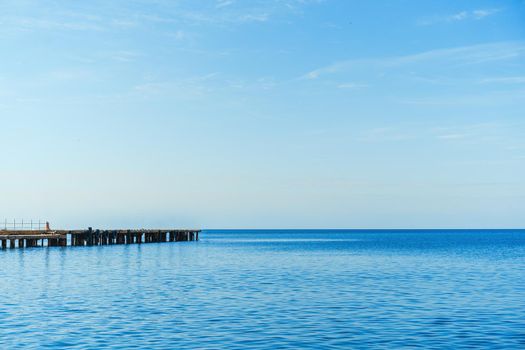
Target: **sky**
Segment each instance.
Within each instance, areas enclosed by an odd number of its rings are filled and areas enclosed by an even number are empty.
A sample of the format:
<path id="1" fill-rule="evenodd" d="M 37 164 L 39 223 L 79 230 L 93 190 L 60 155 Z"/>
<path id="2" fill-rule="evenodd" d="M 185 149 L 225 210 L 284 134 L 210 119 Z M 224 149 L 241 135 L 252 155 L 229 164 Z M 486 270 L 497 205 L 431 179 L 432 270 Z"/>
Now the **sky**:
<path id="1" fill-rule="evenodd" d="M 525 1 L 473 1 L 225 0 L 0 0 L 0 219 L 43 219 L 60 228 L 173 227 L 223 228 L 524 228 L 525 220 Z"/>

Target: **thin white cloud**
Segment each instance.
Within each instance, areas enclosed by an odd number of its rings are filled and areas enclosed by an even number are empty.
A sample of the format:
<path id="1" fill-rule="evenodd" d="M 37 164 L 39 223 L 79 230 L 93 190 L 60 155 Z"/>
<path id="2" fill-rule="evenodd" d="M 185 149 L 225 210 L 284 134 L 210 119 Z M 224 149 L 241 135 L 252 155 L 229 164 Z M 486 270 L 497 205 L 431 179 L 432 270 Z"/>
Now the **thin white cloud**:
<path id="1" fill-rule="evenodd" d="M 482 9 L 478 10 L 474 10 L 471 14 L 473 18 L 477 20 L 482 19 L 486 17 L 494 14 L 501 11 L 500 9 Z"/>
<path id="2" fill-rule="evenodd" d="M 490 90 L 483 92 L 460 94 L 446 94 L 421 97 L 409 97 L 396 99 L 396 102 L 400 104 L 410 105 L 431 106 L 474 106 L 478 107 L 483 106 L 502 106 L 519 105 L 520 101 L 525 100 L 525 89 L 507 89 L 505 90 Z"/>
<path id="3" fill-rule="evenodd" d="M 5 29 L 9 29 L 21 31 L 50 30 L 61 30 L 84 31 L 101 31 L 106 29 L 97 22 L 62 20 L 63 19 L 45 19 L 29 17 L 10 17 L 8 18 L 2 18 L 0 22 Z"/>
<path id="4" fill-rule="evenodd" d="M 436 20 L 439 22 L 440 21 L 460 21 L 468 18 L 469 16 L 469 12 L 465 11 L 461 11 L 461 12 L 448 16 L 442 18 L 444 19 L 440 20 Z"/>
<path id="5" fill-rule="evenodd" d="M 525 83 L 525 76 L 507 76 L 505 77 L 497 77 L 485 78 L 480 80 L 479 83 L 484 84 L 498 83 L 503 84 L 521 84 Z"/>
<path id="6" fill-rule="evenodd" d="M 214 7 L 219 8 L 221 8 L 230 6 L 235 3 L 234 2 L 233 0 L 218 0 L 216 6 Z"/>
<path id="7" fill-rule="evenodd" d="M 122 62 L 133 62 L 137 60 L 138 58 L 142 56 L 142 54 L 137 52 L 129 51 L 121 50 L 123 51 L 118 51 L 107 53 L 102 56 L 106 56 L 115 61 Z"/>
<path id="8" fill-rule="evenodd" d="M 515 125 L 497 122 L 486 122 L 482 123 L 477 123 L 460 125 L 436 127 L 430 130 L 436 139 L 443 141 L 466 142 L 472 143 L 479 142 L 491 142 L 501 144 L 508 148 L 514 140 L 511 138 L 504 137 L 501 135 L 509 135 L 509 129 L 517 126 Z"/>
<path id="9" fill-rule="evenodd" d="M 525 42 L 500 42 L 451 48 L 431 50 L 419 53 L 401 56 L 395 56 L 380 58 L 354 59 L 344 61 L 336 62 L 330 65 L 318 68 L 304 74 L 301 78 L 310 80 L 317 79 L 325 75 L 354 71 L 361 70 L 365 68 L 373 68 L 376 70 L 384 70 L 389 68 L 407 66 L 413 67 L 414 64 L 421 63 L 434 63 L 442 65 L 446 64 L 461 65 L 469 65 L 506 60 L 516 59 L 525 56 Z"/>
<path id="10" fill-rule="evenodd" d="M 100 78 L 97 73 L 91 70 L 84 69 L 68 68 L 59 69 L 45 72 L 33 78 L 29 84 L 35 86 L 42 86 L 52 84 L 58 84 L 74 82 L 98 82 Z"/>
<path id="11" fill-rule="evenodd" d="M 438 135 L 437 137 L 438 139 L 451 140 L 455 140 L 467 138 L 468 134 L 464 134 L 456 133 L 454 134 L 448 134 Z"/>
<path id="12" fill-rule="evenodd" d="M 171 34 L 169 35 L 177 40 L 182 40 L 188 37 L 188 35 L 185 31 L 179 30 L 178 30 L 173 33 L 169 33 Z"/>
<path id="13" fill-rule="evenodd" d="M 485 144 L 490 144 L 501 149 L 519 151 L 523 150 L 523 142 L 520 137 L 519 133 L 514 133 L 510 131 L 523 128 L 523 123 L 511 123 L 495 121 L 491 122 L 487 122 L 467 124 L 431 125 L 427 123 L 410 123 L 392 127 L 391 126 L 379 127 L 360 131 L 357 135 L 356 141 L 367 143 L 400 142 L 419 140 L 442 142 L 452 144 L 474 145 L 482 143 Z"/>
<path id="14" fill-rule="evenodd" d="M 34 11 L 26 13 L 40 13 L 34 16 L 20 15 L 26 12 L 12 10 L 0 12 L 0 32 L 27 32 L 39 30 L 54 31 L 64 31 L 69 30 L 84 31 L 138 30 L 146 28 L 150 30 L 155 30 L 167 24 L 176 23 L 181 27 L 198 25 L 221 26 L 232 26 L 248 24 L 269 22 L 272 18 L 300 14 L 304 6 L 319 4 L 323 0 L 275 0 L 271 1 L 263 0 L 244 1 L 230 0 L 214 0 L 206 4 L 198 4 L 192 1 L 144 0 L 133 0 L 139 3 L 146 5 L 144 10 L 140 11 L 110 5 L 104 6 L 104 11 L 92 6 L 82 7 L 86 12 L 74 10 L 75 6 L 64 6 L 63 10 L 56 12 L 44 11 L 36 5 Z M 9 4 L 6 10 L 10 10 Z"/>
<path id="15" fill-rule="evenodd" d="M 454 14 L 438 16 L 434 16 L 422 19 L 417 22 L 418 25 L 431 25 L 441 23 L 446 23 L 462 21 L 469 20 L 480 20 L 486 18 L 495 14 L 502 10 L 498 8 L 490 8 L 488 9 L 484 9 L 466 10 L 455 13 Z"/>
<path id="16" fill-rule="evenodd" d="M 347 83 L 342 83 L 337 86 L 340 89 L 359 89 L 368 87 L 368 85 L 367 84 L 351 82 L 345 82 Z"/>
<path id="17" fill-rule="evenodd" d="M 310 5 L 320 4 L 324 0 L 272 0 L 274 1 L 260 0 L 241 1 L 233 0 L 216 0 L 207 5 L 193 5 L 196 3 L 191 1 L 184 2 L 166 1 L 161 3 L 163 17 L 153 16 L 152 21 L 170 21 L 194 25 L 197 24 L 221 26 L 236 25 L 267 22 L 275 17 L 286 15 L 300 14 L 303 7 Z M 142 14 L 146 18 L 149 14 Z"/>
<path id="18" fill-rule="evenodd" d="M 400 128 L 388 127 L 380 127 L 367 130 L 363 130 L 357 137 L 356 140 L 360 142 L 370 143 L 383 142 L 393 142 L 404 141 L 420 137 L 420 135 L 412 131 Z"/>
<path id="19" fill-rule="evenodd" d="M 238 18 L 240 22 L 264 22 L 268 21 L 269 17 L 270 16 L 266 13 L 261 13 L 257 14 L 247 14 L 239 16 Z"/>
<path id="20" fill-rule="evenodd" d="M 127 29 L 128 28 L 132 28 L 137 26 L 138 24 L 139 23 L 133 20 L 123 19 L 113 19 L 111 22 L 112 25 L 116 27 Z"/>

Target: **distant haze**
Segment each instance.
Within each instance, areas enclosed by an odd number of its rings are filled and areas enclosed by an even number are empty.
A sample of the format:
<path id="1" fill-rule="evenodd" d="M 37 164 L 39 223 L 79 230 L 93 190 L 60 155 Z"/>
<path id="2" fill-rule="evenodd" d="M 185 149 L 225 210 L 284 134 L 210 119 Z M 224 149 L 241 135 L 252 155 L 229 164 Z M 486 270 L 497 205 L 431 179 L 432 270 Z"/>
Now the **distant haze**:
<path id="1" fill-rule="evenodd" d="M 10 0 L 0 2 L 0 219 L 48 219 L 54 227 L 155 227 L 164 226 L 214 228 L 358 228 L 525 227 L 525 3 L 521 1 L 355 1 L 338 0 L 221 1 L 105 0 L 82 1 Z"/>

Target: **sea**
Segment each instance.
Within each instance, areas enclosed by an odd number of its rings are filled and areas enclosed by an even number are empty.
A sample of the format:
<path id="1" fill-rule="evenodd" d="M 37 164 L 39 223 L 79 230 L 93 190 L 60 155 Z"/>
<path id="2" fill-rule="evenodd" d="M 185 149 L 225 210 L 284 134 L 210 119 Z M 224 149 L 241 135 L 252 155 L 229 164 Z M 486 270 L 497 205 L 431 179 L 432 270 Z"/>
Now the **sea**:
<path id="1" fill-rule="evenodd" d="M 106 246 L 31 248 L 0 251 L 0 349 L 415 349 L 525 349 L 525 230 L 204 230 L 198 242 L 156 243 Z"/>

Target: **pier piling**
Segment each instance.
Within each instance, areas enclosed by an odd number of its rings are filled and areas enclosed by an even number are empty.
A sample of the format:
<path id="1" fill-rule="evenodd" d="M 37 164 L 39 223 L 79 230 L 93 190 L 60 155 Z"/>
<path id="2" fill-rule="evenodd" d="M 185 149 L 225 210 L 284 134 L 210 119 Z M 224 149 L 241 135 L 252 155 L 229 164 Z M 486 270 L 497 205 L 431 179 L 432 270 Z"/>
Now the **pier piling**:
<path id="1" fill-rule="evenodd" d="M 22 248 L 42 247 L 46 246 L 51 247 L 111 245 L 116 244 L 132 244 L 155 243 L 190 241 L 199 241 L 199 230 L 161 229 L 146 229 L 134 230 L 130 229 L 120 230 L 102 230 L 98 229 L 94 230 L 90 227 L 86 230 L 0 230 L 0 248 L 3 250 L 7 249 Z"/>

